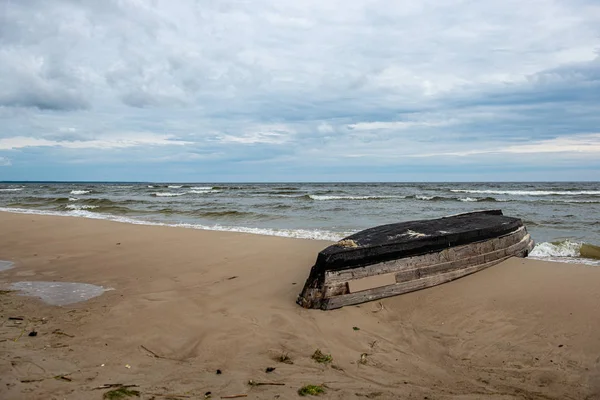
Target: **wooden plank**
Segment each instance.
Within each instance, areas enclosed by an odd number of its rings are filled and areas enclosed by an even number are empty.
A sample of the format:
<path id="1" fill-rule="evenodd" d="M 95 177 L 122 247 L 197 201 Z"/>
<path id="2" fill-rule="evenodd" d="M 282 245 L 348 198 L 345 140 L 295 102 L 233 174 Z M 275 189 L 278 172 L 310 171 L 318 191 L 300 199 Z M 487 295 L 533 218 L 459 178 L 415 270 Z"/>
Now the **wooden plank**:
<path id="1" fill-rule="evenodd" d="M 323 300 L 321 308 L 327 310 L 339 308 L 344 306 L 357 304 L 410 292 L 427 288 L 451 281 L 479 271 L 501 262 L 510 257 L 505 257 L 494 261 L 479 265 L 429 277 L 373 289 L 338 296 Z"/>
<path id="2" fill-rule="evenodd" d="M 330 285 L 341 284 L 356 279 L 364 278 L 370 276 L 415 269 L 420 267 L 455 261 L 468 257 L 492 252 L 496 249 L 504 249 L 513 245 L 521 242 L 527 234 L 525 228 L 522 227 L 512 233 L 501 237 L 447 249 L 442 251 L 375 264 L 363 267 L 355 268 L 343 271 L 328 271 L 325 275 L 325 282 Z"/>
<path id="3" fill-rule="evenodd" d="M 387 273 L 389 274 L 384 274 L 367 277 L 348 281 L 348 288 L 350 293 L 358 292 L 384 286 L 396 284 L 396 273 Z"/>

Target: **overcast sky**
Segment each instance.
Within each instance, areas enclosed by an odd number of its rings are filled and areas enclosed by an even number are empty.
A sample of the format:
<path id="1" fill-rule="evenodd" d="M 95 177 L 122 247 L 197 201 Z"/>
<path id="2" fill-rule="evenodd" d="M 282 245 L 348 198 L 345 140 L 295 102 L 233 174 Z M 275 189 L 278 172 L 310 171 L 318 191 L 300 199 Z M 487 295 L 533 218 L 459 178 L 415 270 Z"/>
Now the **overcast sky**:
<path id="1" fill-rule="evenodd" d="M 0 180 L 248 181 L 439 181 L 600 180 L 600 2 L 593 0 L 529 0 L 424 0 L 418 1 L 362 0 L 200 0 L 196 1 L 104 0 L 0 0 Z"/>

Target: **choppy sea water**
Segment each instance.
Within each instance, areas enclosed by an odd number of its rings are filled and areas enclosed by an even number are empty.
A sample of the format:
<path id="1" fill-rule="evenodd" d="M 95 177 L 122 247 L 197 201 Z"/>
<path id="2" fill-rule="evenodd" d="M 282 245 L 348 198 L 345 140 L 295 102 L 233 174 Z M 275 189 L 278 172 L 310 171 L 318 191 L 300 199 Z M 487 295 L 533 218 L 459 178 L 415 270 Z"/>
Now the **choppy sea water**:
<path id="1" fill-rule="evenodd" d="M 0 211 L 73 216 L 120 221 L 128 223 L 169 225 L 200 229 L 236 231 L 260 234 L 315 239 L 337 240 L 354 232 L 381 224 L 436 217 L 482 209 L 502 209 L 505 215 L 521 217 L 537 244 L 531 256 L 546 259 L 600 265 L 600 261 L 581 258 L 578 250 L 582 243 L 600 244 L 600 182 L 550 183 L 259 183 L 168 183 L 0 183 Z"/>

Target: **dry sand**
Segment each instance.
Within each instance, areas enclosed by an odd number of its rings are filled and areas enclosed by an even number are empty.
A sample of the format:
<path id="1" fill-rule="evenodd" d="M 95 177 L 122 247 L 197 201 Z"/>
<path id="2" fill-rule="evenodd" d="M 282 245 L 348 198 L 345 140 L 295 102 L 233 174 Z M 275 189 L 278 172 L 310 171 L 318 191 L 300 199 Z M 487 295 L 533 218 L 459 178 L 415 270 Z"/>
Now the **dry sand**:
<path id="1" fill-rule="evenodd" d="M 423 291 L 333 311 L 305 310 L 294 303 L 318 251 L 330 243 L 324 242 L 163 227 L 140 226 L 75 218 L 0 213 L 0 259 L 14 261 L 16 268 L 0 273 L 0 286 L 23 280 L 86 282 L 116 289 L 86 302 L 58 307 L 12 293 L 0 294 L 0 399 L 101 399 L 105 390 L 91 390 L 106 383 L 137 384 L 143 399 L 202 399 L 209 390 L 213 398 L 246 393 L 249 399 L 298 399 L 297 389 L 307 384 L 326 384 L 326 399 L 600 399 L 600 270 L 592 267 L 513 259 L 466 278 Z M 317 348 L 334 356 L 332 365 L 318 364 L 309 357 Z M 286 386 L 248 386 L 248 380 L 282 383 Z M 274 360 L 284 352 L 293 360 L 292 366 Z M 25 317 L 21 325 L 7 319 L 16 316 Z M 39 333 L 36 337 L 26 336 L 33 328 Z M 53 378 L 64 374 L 68 380 Z M 266 374 L 266 367 L 277 368 Z"/>

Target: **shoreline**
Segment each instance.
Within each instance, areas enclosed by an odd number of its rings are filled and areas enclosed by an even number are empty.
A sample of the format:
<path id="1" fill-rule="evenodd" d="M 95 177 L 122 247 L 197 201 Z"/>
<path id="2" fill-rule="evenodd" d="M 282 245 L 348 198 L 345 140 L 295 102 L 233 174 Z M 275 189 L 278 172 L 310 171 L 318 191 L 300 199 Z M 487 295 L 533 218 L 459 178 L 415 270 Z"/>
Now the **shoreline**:
<path id="1" fill-rule="evenodd" d="M 208 390 L 216 397 L 244 393 L 250 398 L 298 399 L 297 389 L 308 384 L 327 384 L 326 399 L 390 398 L 488 399 L 590 399 L 600 396 L 600 338 L 600 270 L 576 264 L 564 264 L 515 258 L 470 276 L 426 290 L 332 311 L 304 310 L 294 303 L 319 250 L 331 243 L 327 241 L 305 240 L 251 234 L 116 223 L 112 221 L 0 212 L 0 259 L 15 262 L 14 268 L 0 272 L 0 285 L 21 281 L 56 281 L 90 283 L 115 289 L 85 302 L 59 307 L 45 305 L 38 300 L 9 293 L 1 295 L 3 324 L 0 333 L 0 397 L 8 399 L 31 398 L 102 398 L 102 391 L 92 391 L 93 387 L 116 382 L 139 385 L 143 400 L 151 398 L 152 393 L 190 395 L 201 399 Z M 333 356 L 334 367 L 316 363 L 309 357 L 317 348 Z M 251 379 L 257 382 L 280 382 L 286 386 L 248 386 Z M 278 363 L 275 358 L 286 353 L 295 364 Z M 23 316 L 23 324 L 7 323 L 10 316 Z M 32 329 L 38 332 L 36 338 L 18 334 Z M 52 378 L 66 375 L 70 380 Z M 277 368 L 266 374 L 267 367 Z"/>

